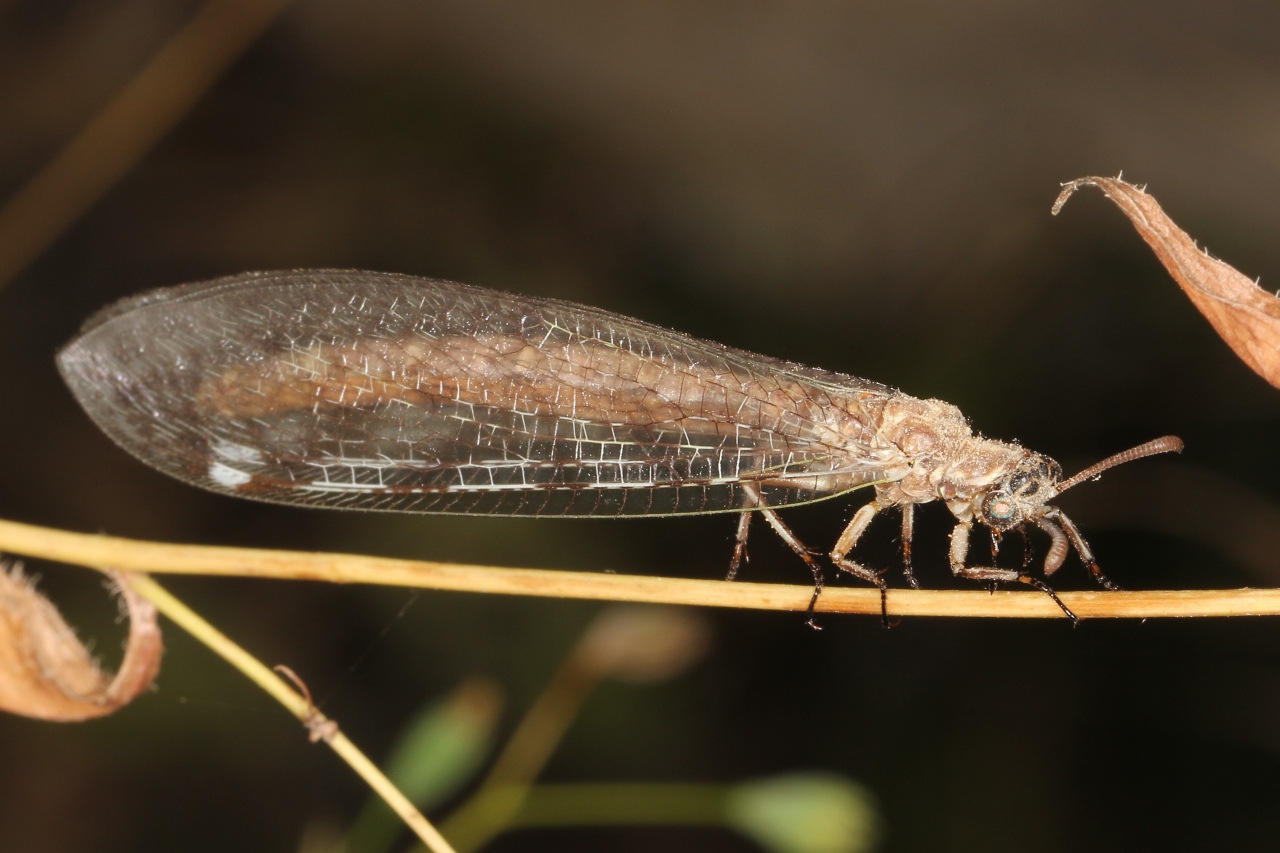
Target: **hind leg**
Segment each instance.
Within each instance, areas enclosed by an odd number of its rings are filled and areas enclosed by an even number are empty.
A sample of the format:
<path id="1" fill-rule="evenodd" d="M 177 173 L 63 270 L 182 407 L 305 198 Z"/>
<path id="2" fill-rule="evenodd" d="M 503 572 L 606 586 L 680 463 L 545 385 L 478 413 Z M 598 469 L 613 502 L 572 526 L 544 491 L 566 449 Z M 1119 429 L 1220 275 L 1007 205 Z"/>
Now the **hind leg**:
<path id="1" fill-rule="evenodd" d="M 820 629 L 814 618 L 815 607 L 824 585 L 822 569 L 815 559 L 813 551 L 803 544 L 785 524 L 773 509 L 769 508 L 765 503 L 762 495 L 754 486 L 743 484 L 743 491 L 753 509 L 742 513 L 739 523 L 735 544 L 734 555 L 730 565 L 729 580 L 735 576 L 741 562 L 746 557 L 746 545 L 750 522 L 750 516 L 754 513 L 759 513 L 780 537 L 805 563 L 813 574 L 814 588 L 807 610 L 807 622 L 813 629 Z"/>

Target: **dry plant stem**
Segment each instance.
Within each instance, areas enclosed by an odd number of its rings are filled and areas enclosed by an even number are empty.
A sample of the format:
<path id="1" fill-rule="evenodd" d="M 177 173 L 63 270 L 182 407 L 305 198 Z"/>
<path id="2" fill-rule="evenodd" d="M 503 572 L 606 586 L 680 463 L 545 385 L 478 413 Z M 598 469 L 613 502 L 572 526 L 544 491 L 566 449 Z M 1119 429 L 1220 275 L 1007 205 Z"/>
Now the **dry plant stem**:
<path id="1" fill-rule="evenodd" d="M 120 570 L 370 584 L 480 593 L 794 611 L 805 611 L 812 591 L 810 586 L 678 579 L 598 573 L 492 567 L 335 554 L 168 544 L 70 532 L 0 520 L 0 551 L 84 566 L 112 566 Z M 1065 592 L 1059 596 L 1081 618 L 1128 618 L 1280 615 L 1280 589 L 1245 589 L 1230 590 Z M 889 589 L 889 611 L 895 616 L 932 616 L 1062 618 L 1062 611 L 1046 596 L 1033 591 L 937 590 Z M 880 592 L 875 589 L 826 588 L 817 606 L 817 612 L 880 614 Z"/>
<path id="2" fill-rule="evenodd" d="M 148 64 L 67 146 L 0 209 L 0 287 L 16 275 L 128 172 L 178 122 L 283 9 L 290 0 L 209 0 Z"/>
<path id="3" fill-rule="evenodd" d="M 143 575 L 131 575 L 128 580 L 131 588 L 139 595 L 151 602 L 157 609 L 231 664 L 283 705 L 296 717 L 316 730 L 317 711 L 307 700 L 270 669 L 224 635 L 153 580 Z M 454 853 L 454 849 L 399 790 L 340 730 L 333 729 L 333 735 L 324 739 L 405 822 L 433 853 Z"/>

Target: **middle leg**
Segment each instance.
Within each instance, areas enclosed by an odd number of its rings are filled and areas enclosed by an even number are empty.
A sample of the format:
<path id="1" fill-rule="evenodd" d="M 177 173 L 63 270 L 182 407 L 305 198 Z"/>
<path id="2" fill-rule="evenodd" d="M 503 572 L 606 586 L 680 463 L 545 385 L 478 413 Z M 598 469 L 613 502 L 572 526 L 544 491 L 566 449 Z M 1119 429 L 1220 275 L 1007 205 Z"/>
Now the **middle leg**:
<path id="1" fill-rule="evenodd" d="M 849 558 L 850 553 L 867 529 L 879 510 L 878 504 L 873 500 L 861 507 L 853 516 L 829 554 L 830 559 L 840 569 L 877 586 L 880 591 L 882 624 L 887 628 L 891 625 L 887 613 L 887 585 L 882 572 L 877 572 Z M 918 586 L 911 571 L 910 564 L 911 508 L 908 504 L 903 509 L 903 526 L 904 570 L 908 580 L 914 588 Z"/>

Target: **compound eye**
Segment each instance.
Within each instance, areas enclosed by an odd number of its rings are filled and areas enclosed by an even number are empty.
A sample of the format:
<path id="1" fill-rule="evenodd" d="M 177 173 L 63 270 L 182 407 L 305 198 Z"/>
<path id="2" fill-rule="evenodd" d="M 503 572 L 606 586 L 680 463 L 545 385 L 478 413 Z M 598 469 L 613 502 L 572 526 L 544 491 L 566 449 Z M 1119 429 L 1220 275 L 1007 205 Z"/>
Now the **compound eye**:
<path id="1" fill-rule="evenodd" d="M 1025 472 L 1018 472 L 1011 477 L 1008 483 L 1007 490 L 1014 493 L 1020 493 L 1023 489 L 1031 479 L 1031 475 Z"/>
<path id="2" fill-rule="evenodd" d="M 986 520 L 991 527 L 1002 530 L 1007 529 L 1015 523 L 1017 515 L 1017 509 L 1014 503 L 1007 495 L 1000 493 L 995 493 L 988 496 L 983 503 L 983 514 Z"/>

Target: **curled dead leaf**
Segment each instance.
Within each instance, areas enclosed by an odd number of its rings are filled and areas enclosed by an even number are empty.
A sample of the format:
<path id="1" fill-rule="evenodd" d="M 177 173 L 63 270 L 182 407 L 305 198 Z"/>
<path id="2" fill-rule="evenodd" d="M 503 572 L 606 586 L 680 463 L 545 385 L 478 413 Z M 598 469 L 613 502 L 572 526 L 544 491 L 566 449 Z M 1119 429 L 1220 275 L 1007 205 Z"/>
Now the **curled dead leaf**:
<path id="1" fill-rule="evenodd" d="M 50 602 L 34 589 L 34 585 L 16 564 L 7 570 L 0 569 L 0 710 L 35 718 L 54 721 L 80 721 L 105 716 L 126 705 L 151 685 L 159 671 L 162 642 L 154 607 L 131 591 L 126 574 L 115 575 L 116 586 L 131 624 L 124 658 L 115 677 L 102 671 L 88 650 Z"/>
<path id="2" fill-rule="evenodd" d="M 1212 257 L 1167 216 L 1155 200 L 1142 189 L 1117 178 L 1085 177 L 1065 184 L 1052 209 L 1055 216 L 1074 192 L 1082 186 L 1096 186 L 1121 209 L 1187 295 L 1225 341 L 1247 365 L 1274 386 L 1280 388 L 1280 299 L 1259 287 L 1255 282 L 1229 265 Z"/>

